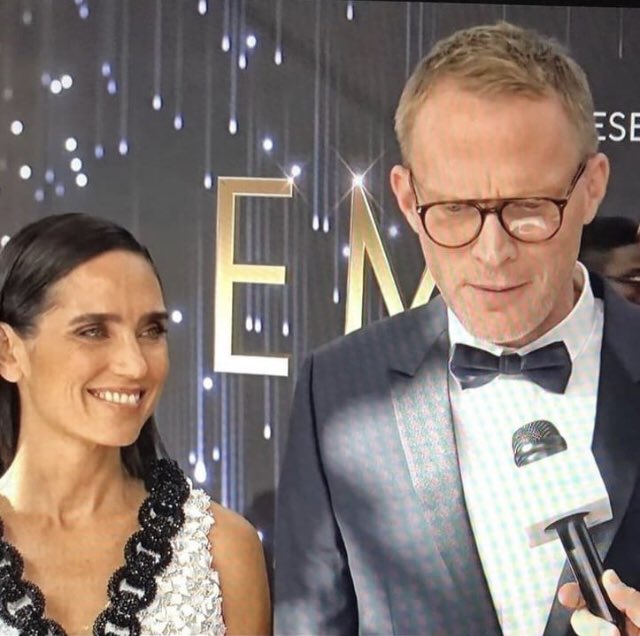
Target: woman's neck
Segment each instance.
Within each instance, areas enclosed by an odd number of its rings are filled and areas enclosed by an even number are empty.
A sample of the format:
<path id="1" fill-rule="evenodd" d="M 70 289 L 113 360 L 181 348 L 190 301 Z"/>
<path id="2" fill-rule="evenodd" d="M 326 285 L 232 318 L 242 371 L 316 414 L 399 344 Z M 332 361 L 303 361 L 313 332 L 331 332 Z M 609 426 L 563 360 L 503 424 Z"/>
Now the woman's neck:
<path id="1" fill-rule="evenodd" d="M 81 440 L 42 440 L 25 439 L 20 439 L 14 460 L 0 479 L 0 493 L 8 502 L 14 513 L 48 517 L 52 523 L 62 526 L 76 525 L 91 517 L 117 514 L 137 505 L 144 490 L 142 483 L 128 476 L 121 461 L 120 449 L 88 444 Z"/>

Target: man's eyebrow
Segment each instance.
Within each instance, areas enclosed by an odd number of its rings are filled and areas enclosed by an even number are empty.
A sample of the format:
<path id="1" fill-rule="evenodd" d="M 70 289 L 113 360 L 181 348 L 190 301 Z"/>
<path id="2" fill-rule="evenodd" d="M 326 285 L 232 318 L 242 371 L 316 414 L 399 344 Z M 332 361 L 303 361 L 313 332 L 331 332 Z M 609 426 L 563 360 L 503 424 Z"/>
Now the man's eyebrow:
<path id="1" fill-rule="evenodd" d="M 111 313 L 85 313 L 77 316 L 72 319 L 69 324 L 72 326 L 79 324 L 113 322 L 118 323 L 122 322 L 122 318 L 119 314 Z M 144 314 L 141 318 L 141 322 L 161 321 L 168 321 L 169 317 L 168 313 L 165 311 L 154 311 Z"/>

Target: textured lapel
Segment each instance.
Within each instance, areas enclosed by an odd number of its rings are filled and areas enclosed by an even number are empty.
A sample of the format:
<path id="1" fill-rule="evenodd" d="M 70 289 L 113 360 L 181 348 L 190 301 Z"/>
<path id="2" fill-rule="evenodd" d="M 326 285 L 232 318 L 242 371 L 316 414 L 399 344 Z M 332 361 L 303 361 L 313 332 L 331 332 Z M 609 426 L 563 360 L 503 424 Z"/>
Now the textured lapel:
<path id="1" fill-rule="evenodd" d="M 434 612 L 454 617 L 460 611 L 464 612 L 466 624 L 474 624 L 478 634 L 489 636 L 501 633 L 472 532 L 464 500 L 449 399 L 447 366 L 449 343 L 446 326 L 446 309 L 440 297 L 416 312 L 416 329 L 404 342 L 411 343 L 396 354 L 391 381 L 394 406 L 401 440 L 412 482 L 424 510 L 425 530 L 435 548 L 430 569 L 425 575 L 442 583 L 441 593 L 437 599 L 424 599 L 424 604 L 439 603 Z M 450 634 L 456 634 L 455 619 L 451 621 Z"/>
<path id="2" fill-rule="evenodd" d="M 640 409 L 640 309 L 632 305 L 613 292 L 608 285 L 604 288 L 605 316 L 596 417 L 592 449 L 609 496 L 613 512 L 612 520 L 593 529 L 592 534 L 601 558 L 605 559 L 627 509 L 638 476 L 640 459 L 640 428 L 638 424 Z M 556 636 L 567 633 L 573 634 L 569 627 L 570 613 L 559 604 L 556 596 L 545 631 L 545 636 Z M 574 580 L 569 566 L 566 562 L 558 585 Z M 597 296 L 602 296 L 603 286 L 601 279 L 592 276 L 592 285 Z"/>

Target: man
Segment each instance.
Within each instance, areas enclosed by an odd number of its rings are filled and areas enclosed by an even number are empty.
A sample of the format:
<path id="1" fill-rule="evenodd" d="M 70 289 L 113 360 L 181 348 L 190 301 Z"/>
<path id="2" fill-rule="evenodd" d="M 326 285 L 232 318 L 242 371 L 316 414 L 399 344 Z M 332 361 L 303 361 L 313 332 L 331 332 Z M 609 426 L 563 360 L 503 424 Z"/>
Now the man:
<path id="1" fill-rule="evenodd" d="M 640 583 L 640 487 L 640 427 L 634 425 L 640 412 L 640 311 L 597 279 L 590 280 L 576 260 L 583 225 L 592 220 L 606 191 L 609 172 L 608 158 L 598 152 L 592 99 L 583 71 L 554 43 L 509 24 L 464 29 L 437 44 L 409 78 L 396 113 L 396 129 L 404 163 L 391 170 L 391 183 L 400 208 L 417 237 L 441 294 L 427 305 L 374 324 L 321 348 L 307 359 L 298 382 L 278 494 L 276 542 L 276 634 L 408 634 L 426 636 L 553 636 L 568 633 L 571 614 L 557 600 L 558 585 L 573 580 L 559 540 L 531 549 L 514 511 L 523 505 L 513 477 L 512 433 L 524 424 L 541 418 L 553 422 L 572 448 L 592 449 L 611 500 L 613 518 L 592 532 L 605 564 L 636 589 Z M 518 357 L 494 358 L 496 372 L 482 377 L 465 362 L 463 354 L 534 354 L 557 366 L 540 386 L 521 371 Z M 581 605 L 575 587 L 563 588 L 563 601 L 572 608 Z M 587 630 L 597 629 L 599 622 L 583 610 L 574 614 L 587 622 Z"/>
<path id="2" fill-rule="evenodd" d="M 591 271 L 597 272 L 608 279 L 614 288 L 632 302 L 640 305 L 640 224 L 636 221 L 626 217 L 617 216 L 615 217 L 596 217 L 591 224 L 586 226 L 582 236 L 579 259 Z"/>

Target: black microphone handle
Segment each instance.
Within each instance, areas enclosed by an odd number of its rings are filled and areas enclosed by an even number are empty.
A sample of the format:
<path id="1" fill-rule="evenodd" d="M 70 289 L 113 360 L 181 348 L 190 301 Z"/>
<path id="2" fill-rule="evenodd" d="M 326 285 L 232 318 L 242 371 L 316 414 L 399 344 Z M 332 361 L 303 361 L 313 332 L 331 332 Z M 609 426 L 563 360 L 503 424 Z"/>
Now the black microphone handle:
<path id="1" fill-rule="evenodd" d="M 592 538 L 583 519 L 587 513 L 579 513 L 553 523 L 548 527 L 556 530 L 562 543 L 575 578 L 579 586 L 586 603 L 587 609 L 593 614 L 615 625 L 622 636 L 626 636 L 625 617 L 611 602 L 602 583 L 603 565 Z"/>

